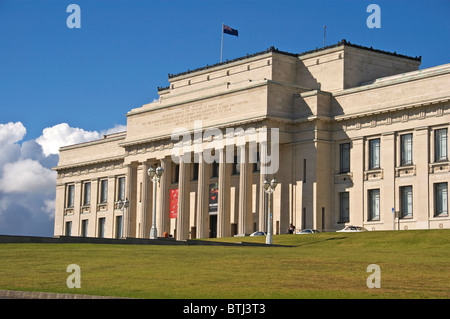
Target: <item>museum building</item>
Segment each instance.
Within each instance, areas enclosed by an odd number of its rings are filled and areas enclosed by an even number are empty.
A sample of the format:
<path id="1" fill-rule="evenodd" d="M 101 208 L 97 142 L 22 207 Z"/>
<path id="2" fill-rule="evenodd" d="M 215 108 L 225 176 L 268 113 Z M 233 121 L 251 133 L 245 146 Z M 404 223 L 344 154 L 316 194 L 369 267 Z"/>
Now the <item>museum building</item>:
<path id="1" fill-rule="evenodd" d="M 448 134 L 450 119 L 450 64 L 418 69 L 422 59 L 361 46 L 343 40 L 337 44 L 299 54 L 284 52 L 274 48 L 221 63 L 177 74 L 169 74 L 169 87 L 158 88 L 159 100 L 128 111 L 126 132 L 112 134 L 95 141 L 62 147 L 58 165 L 54 169 L 57 173 L 55 221 L 54 235 L 117 238 L 149 238 L 152 225 L 156 225 L 158 238 L 168 234 L 179 240 L 213 237 L 244 236 L 256 231 L 266 231 L 269 224 L 274 234 L 286 234 L 291 223 L 298 229 L 312 228 L 322 231 L 336 231 L 348 225 L 362 226 L 369 230 L 396 230 L 450 228 L 448 208 L 448 189 L 450 178 Z M 263 181 L 275 179 L 279 182 L 271 195 L 264 192 Z M 151 179 L 147 171 L 160 166 L 164 171 L 158 182 Z M 268 224 L 268 210 L 272 213 L 272 223 Z"/>

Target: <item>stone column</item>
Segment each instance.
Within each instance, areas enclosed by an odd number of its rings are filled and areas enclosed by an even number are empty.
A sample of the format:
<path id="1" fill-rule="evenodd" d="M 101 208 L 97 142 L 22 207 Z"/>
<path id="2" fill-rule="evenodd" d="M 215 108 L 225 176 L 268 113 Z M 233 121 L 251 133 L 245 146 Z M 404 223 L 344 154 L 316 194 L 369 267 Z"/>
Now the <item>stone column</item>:
<path id="1" fill-rule="evenodd" d="M 238 229 L 238 235 L 243 236 L 250 233 L 251 225 L 251 173 L 251 169 L 249 161 L 248 150 L 248 145 L 238 146 L 238 150 L 240 153 L 240 172 L 239 195 L 239 206 Z"/>
<path id="2" fill-rule="evenodd" d="M 219 150 L 219 166 L 218 189 L 218 205 L 217 228 L 217 237 L 229 237 L 231 233 L 230 224 L 230 211 L 229 188 L 229 169 L 228 171 L 229 164 L 226 163 L 226 157 L 225 148 L 221 149 L 223 150 Z"/>
<path id="3" fill-rule="evenodd" d="M 209 214 L 208 199 L 209 191 L 208 193 L 209 185 L 209 171 L 208 169 L 209 165 L 204 160 L 203 156 L 199 154 L 198 159 L 198 179 L 197 202 L 197 231 L 196 238 L 209 238 Z"/>
<path id="4" fill-rule="evenodd" d="M 148 221 L 147 217 L 152 215 L 148 213 L 151 206 L 148 194 L 151 189 L 150 180 L 147 172 L 151 164 L 147 161 L 142 163 L 142 188 L 141 209 L 140 216 L 141 222 L 140 233 L 137 235 L 141 238 L 148 238 L 150 234 L 147 234 L 147 227 Z"/>
<path id="5" fill-rule="evenodd" d="M 170 194 L 169 189 L 171 181 L 171 171 L 172 167 L 170 158 L 163 158 L 159 161 L 161 166 L 165 171 L 160 179 L 158 187 L 159 190 L 157 202 L 157 222 L 158 236 L 162 238 L 163 232 L 170 232 L 170 215 L 169 217 Z"/>
<path id="6" fill-rule="evenodd" d="M 259 144 L 260 167 L 259 190 L 259 206 L 258 227 L 259 231 L 267 232 L 267 195 L 263 187 L 263 183 L 266 178 L 268 178 L 266 175 L 266 169 L 265 169 L 267 158 L 267 145 L 264 143 Z"/>
<path id="7" fill-rule="evenodd" d="M 124 227 L 123 231 L 124 233 L 124 237 L 136 237 L 136 229 L 135 225 L 136 217 L 136 190 L 137 172 L 137 168 L 135 164 L 127 164 L 126 183 L 126 197 L 129 201 L 129 206 L 124 212 Z M 114 194 L 114 191 L 111 192 Z"/>
<path id="8" fill-rule="evenodd" d="M 189 188 L 190 164 L 185 162 L 184 156 L 180 156 L 179 170 L 179 174 L 178 207 L 178 211 L 176 233 L 176 240 L 185 240 L 189 238 L 189 217 L 190 213 L 189 208 L 189 199 L 190 195 Z"/>

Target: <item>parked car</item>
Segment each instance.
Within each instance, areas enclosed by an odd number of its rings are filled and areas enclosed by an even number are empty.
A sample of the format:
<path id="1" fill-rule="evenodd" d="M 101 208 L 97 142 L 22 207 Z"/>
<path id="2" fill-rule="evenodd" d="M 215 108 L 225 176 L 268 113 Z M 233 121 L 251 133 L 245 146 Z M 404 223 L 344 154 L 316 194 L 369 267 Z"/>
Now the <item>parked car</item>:
<path id="1" fill-rule="evenodd" d="M 249 236 L 265 236 L 266 234 L 266 233 L 261 231 L 257 231 L 253 233 Z"/>
<path id="2" fill-rule="evenodd" d="M 320 233 L 320 231 L 315 229 L 305 229 L 301 230 L 297 230 L 296 233 L 297 234 L 305 234 Z"/>
<path id="3" fill-rule="evenodd" d="M 368 230 L 363 227 L 359 226 L 348 225 L 350 226 L 347 226 L 343 229 L 341 230 L 336 231 L 338 232 L 361 232 L 366 231 Z"/>

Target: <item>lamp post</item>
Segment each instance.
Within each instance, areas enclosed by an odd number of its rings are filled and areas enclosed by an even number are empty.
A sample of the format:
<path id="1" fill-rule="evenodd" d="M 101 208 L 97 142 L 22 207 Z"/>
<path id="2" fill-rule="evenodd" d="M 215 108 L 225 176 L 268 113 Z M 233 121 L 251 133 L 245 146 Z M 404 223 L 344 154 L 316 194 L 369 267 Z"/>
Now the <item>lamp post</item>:
<path id="1" fill-rule="evenodd" d="M 157 239 L 156 215 L 156 185 L 159 181 L 164 172 L 163 168 L 159 166 L 156 169 L 152 167 L 149 168 L 147 172 L 149 176 L 153 183 L 153 201 L 152 222 L 152 226 L 150 232 L 150 239 Z"/>
<path id="2" fill-rule="evenodd" d="M 129 207 L 129 200 L 127 199 L 124 200 L 120 199 L 116 202 L 117 208 L 119 208 L 122 212 L 122 219 L 121 232 L 120 234 L 116 234 L 117 238 L 122 238 L 123 236 L 125 214 L 124 213 L 125 209 Z"/>
<path id="3" fill-rule="evenodd" d="M 266 180 L 264 180 L 263 185 L 264 190 L 268 195 L 268 220 L 267 227 L 266 244 L 272 245 L 271 244 L 273 243 L 272 234 L 272 223 L 271 202 L 271 195 L 274 191 L 278 183 L 275 178 L 270 183 Z"/>

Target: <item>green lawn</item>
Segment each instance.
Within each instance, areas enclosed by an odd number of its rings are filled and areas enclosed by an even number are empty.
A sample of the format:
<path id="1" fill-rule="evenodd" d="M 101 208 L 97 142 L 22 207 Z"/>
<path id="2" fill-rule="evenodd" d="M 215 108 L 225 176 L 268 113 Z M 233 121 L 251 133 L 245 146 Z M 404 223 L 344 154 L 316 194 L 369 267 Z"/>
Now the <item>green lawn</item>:
<path id="1" fill-rule="evenodd" d="M 292 246 L 286 247 L 171 246 L 141 245 L 63 244 L 0 244 L 0 289 L 87 294 L 141 298 L 248 298 L 252 299 L 275 298 L 450 298 L 450 230 L 403 231 L 351 233 L 327 233 L 303 235 L 284 235 L 274 236 L 274 244 Z M 78 264 L 81 269 L 81 289 L 69 289 L 66 285 L 67 274 L 66 269 L 69 264 Z M 378 264 L 381 270 L 381 288 L 368 288 L 366 282 L 368 275 L 367 266 L 371 264 Z M 218 241 L 251 241 L 264 243 L 266 237 L 220 238 Z"/>

